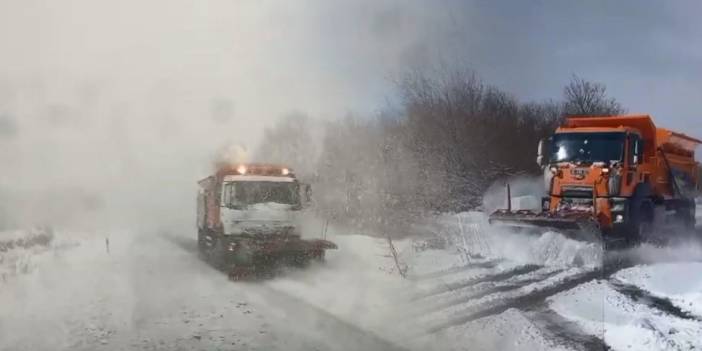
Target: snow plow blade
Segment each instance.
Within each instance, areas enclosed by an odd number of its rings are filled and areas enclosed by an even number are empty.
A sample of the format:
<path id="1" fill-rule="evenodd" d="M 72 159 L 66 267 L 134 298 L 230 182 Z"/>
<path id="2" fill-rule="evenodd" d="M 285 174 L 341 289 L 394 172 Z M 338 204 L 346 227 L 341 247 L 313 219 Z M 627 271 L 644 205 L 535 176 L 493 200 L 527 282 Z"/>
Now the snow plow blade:
<path id="1" fill-rule="evenodd" d="M 558 216 L 545 213 L 538 213 L 531 211 L 517 211 L 497 210 L 489 216 L 489 222 L 491 225 L 507 227 L 536 234 L 540 234 L 549 231 L 557 232 L 567 237 L 575 240 L 591 242 L 598 242 L 602 240 L 601 232 L 596 222 L 588 215 L 580 214 L 576 214 L 569 216 Z"/>
<path id="2" fill-rule="evenodd" d="M 332 250 L 338 249 L 338 246 L 334 243 L 330 241 L 322 239 L 313 239 L 309 240 L 306 240 L 311 250 L 323 250 L 334 249 Z"/>

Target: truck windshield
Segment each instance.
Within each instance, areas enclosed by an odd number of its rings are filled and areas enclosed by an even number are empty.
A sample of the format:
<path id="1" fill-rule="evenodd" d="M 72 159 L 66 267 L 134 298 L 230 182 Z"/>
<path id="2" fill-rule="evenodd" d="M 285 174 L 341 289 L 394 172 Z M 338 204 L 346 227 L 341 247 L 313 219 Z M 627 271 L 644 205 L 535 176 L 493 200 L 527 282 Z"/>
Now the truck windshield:
<path id="1" fill-rule="evenodd" d="M 261 203 L 278 203 L 282 204 L 295 205 L 299 204 L 299 188 L 298 183 L 294 182 L 249 181 L 243 181 L 239 182 L 234 182 L 234 203 L 242 205 L 249 205 Z"/>
<path id="2" fill-rule="evenodd" d="M 602 133 L 558 133 L 553 136 L 551 162 L 599 162 L 622 161 L 623 157 L 623 150 L 625 137 L 624 133 L 610 132 Z"/>

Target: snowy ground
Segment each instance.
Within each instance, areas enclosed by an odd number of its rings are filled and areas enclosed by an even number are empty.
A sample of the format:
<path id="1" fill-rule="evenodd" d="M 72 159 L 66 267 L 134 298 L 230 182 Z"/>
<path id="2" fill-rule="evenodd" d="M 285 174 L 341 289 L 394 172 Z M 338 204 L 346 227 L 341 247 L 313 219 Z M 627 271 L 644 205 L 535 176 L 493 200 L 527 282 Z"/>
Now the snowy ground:
<path id="1" fill-rule="evenodd" d="M 702 350 L 702 247 L 693 241 L 682 246 L 659 248 L 649 246 L 603 255 L 597 246 L 569 240 L 554 232 L 537 237 L 514 234 L 488 227 L 482 213 L 439 216 L 416 224 L 424 239 L 407 239 L 393 242 L 399 256 L 396 264 L 386 240 L 358 235 L 331 235 L 341 250 L 330 252 L 327 262 L 303 270 L 291 269 L 272 279 L 254 282 L 233 282 L 198 259 L 192 233 L 151 234 L 128 232 L 24 231 L 0 232 L 0 350 L 485 350 Z"/>
<path id="2" fill-rule="evenodd" d="M 443 217 L 422 229 L 439 232 L 451 242 L 446 249 L 412 250 L 423 245 L 405 245 L 401 255 L 415 284 L 412 313 L 414 329 L 425 331 L 414 342 L 436 349 L 462 350 L 702 350 L 702 247 L 699 242 L 688 242 L 680 246 L 660 248 L 644 245 L 638 248 L 605 254 L 591 245 L 566 239 L 556 233 L 547 233 L 539 237 L 512 234 L 487 228 L 482 214 L 470 213 Z"/>
<path id="3" fill-rule="evenodd" d="M 394 293 L 403 284 L 398 275 L 390 275 L 383 269 L 391 263 L 382 248 L 385 241 L 364 237 L 333 238 L 344 250 L 331 254 L 326 265 L 316 266 L 304 271 L 291 271 L 281 277 L 260 282 L 236 283 L 197 259 L 193 238 L 165 235 L 136 235 L 132 233 L 82 233 L 57 231 L 51 244 L 33 248 L 25 256 L 24 265 L 30 268 L 8 273 L 0 288 L 0 350 L 218 350 L 222 349 L 271 350 L 348 350 L 353 349 L 386 350 L 398 349 L 387 335 L 377 335 L 392 325 Z M 369 253 L 375 260 L 357 256 L 358 252 Z M 104 238 L 110 236 L 109 254 Z"/>

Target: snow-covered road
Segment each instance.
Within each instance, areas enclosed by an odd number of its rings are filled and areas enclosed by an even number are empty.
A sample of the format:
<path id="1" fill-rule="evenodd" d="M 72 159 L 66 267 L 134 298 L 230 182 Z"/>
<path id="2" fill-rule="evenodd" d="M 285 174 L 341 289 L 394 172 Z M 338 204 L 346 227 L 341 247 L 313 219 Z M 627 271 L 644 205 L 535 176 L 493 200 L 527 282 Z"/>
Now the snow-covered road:
<path id="1" fill-rule="evenodd" d="M 17 275 L 6 276 L 0 290 L 0 350 L 223 350 L 227 349 L 268 350 L 393 350 L 399 348 L 378 333 L 391 324 L 393 292 L 403 284 L 398 277 L 390 276 L 381 269 L 385 259 L 376 240 L 366 237 L 335 238 L 346 249 L 330 255 L 327 264 L 302 271 L 291 271 L 281 277 L 263 282 L 235 283 L 197 258 L 192 237 L 169 235 L 139 235 L 127 232 L 103 233 L 57 232 L 51 246 L 24 251 L 23 265 L 28 267 Z M 359 252 L 369 251 L 379 258 L 373 262 L 357 256 Z M 111 241 L 108 255 L 105 240 L 108 235 Z"/>
<path id="2" fill-rule="evenodd" d="M 291 269 L 274 278 L 253 282 L 232 282 L 198 258 L 194 238 L 188 233 L 167 233 L 55 231 L 49 243 L 39 232 L 14 232 L 2 234 L 14 243 L 0 248 L 0 350 L 470 350 L 702 350 L 702 247 L 696 241 L 662 248 L 647 245 L 605 255 L 591 244 L 573 241 L 553 232 L 534 237 L 488 229 L 482 214 L 443 215 L 417 227 L 431 235 L 395 241 L 400 267 L 406 270 L 407 279 L 401 279 L 386 240 L 362 235 L 331 235 L 341 250 L 329 252 L 327 262 L 302 269 Z M 104 239 L 109 238 L 109 253 Z"/>

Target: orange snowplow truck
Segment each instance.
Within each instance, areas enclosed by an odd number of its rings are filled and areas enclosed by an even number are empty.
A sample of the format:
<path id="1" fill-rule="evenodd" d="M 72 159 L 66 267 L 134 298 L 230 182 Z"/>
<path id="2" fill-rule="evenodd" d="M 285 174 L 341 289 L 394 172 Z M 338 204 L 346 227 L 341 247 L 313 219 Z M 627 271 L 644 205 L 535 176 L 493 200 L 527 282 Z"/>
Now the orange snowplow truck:
<path id="1" fill-rule="evenodd" d="M 284 264 L 303 265 L 312 260 L 323 260 L 326 250 L 338 248 L 335 244 L 329 241 L 320 239 L 302 239 L 298 215 L 309 201 L 310 189 L 308 185 L 299 182 L 292 169 L 284 166 L 263 164 L 235 164 L 233 165 L 220 165 L 214 174 L 200 181 L 197 204 L 198 247 L 202 256 L 216 267 L 228 272 L 231 278 L 238 279 L 269 271 L 280 263 Z"/>
<path id="2" fill-rule="evenodd" d="M 702 141 L 670 130 L 656 127 L 649 115 L 628 115 L 607 117 L 571 117 L 548 138 L 539 142 L 537 162 L 543 168 L 547 195 L 541 202 L 541 211 L 513 209 L 511 196 L 509 194 L 507 209 L 498 210 L 490 216 L 490 223 L 503 224 L 520 227 L 547 227 L 585 240 L 602 239 L 622 240 L 629 243 L 635 243 L 647 238 L 655 225 L 677 223 L 693 229 L 695 225 L 695 199 L 700 189 L 700 166 L 695 160 L 695 149 Z"/>

